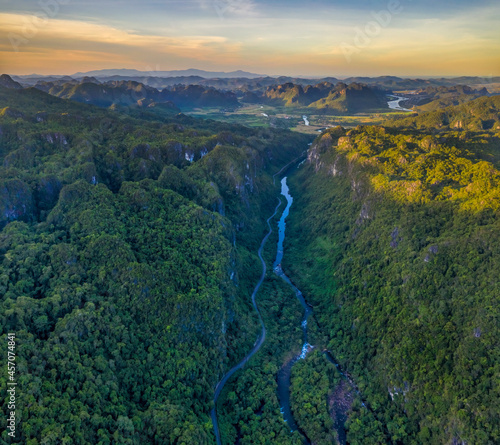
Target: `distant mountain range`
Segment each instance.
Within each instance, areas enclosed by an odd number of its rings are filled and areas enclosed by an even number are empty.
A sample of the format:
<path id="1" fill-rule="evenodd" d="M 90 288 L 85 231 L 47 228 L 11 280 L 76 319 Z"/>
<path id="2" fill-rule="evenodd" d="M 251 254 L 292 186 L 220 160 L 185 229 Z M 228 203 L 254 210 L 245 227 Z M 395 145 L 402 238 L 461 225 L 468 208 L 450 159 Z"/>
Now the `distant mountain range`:
<path id="1" fill-rule="evenodd" d="M 222 91 L 213 88 L 196 85 L 178 85 L 162 91 L 135 81 L 110 81 L 103 83 L 93 77 L 86 77 L 79 81 L 73 79 L 69 81 L 62 80 L 49 82 L 41 81 L 36 84 L 35 88 L 58 97 L 84 103 L 89 103 L 103 107 L 137 105 L 141 107 L 154 107 L 160 104 L 168 104 L 172 111 L 181 111 L 176 106 L 183 108 L 204 107 L 235 107 L 239 105 L 236 95 L 232 92 Z"/>
<path id="2" fill-rule="evenodd" d="M 387 108 L 387 94 L 405 87 L 414 91 L 406 102 L 405 107 L 417 106 L 419 111 L 432 111 L 467 102 L 481 96 L 487 96 L 491 93 L 481 83 L 481 78 L 461 78 L 477 84 L 476 89 L 466 85 L 445 86 L 440 84 L 453 81 L 449 79 L 436 79 L 430 80 L 406 79 L 390 76 L 375 78 L 350 78 L 343 82 L 331 77 L 318 82 L 312 79 L 296 79 L 288 77 L 234 78 L 224 78 L 208 79 L 198 76 L 164 78 L 154 77 L 138 77 L 133 81 L 122 75 L 108 77 L 86 76 L 76 79 L 70 76 L 65 76 L 58 79 L 48 78 L 22 78 L 4 75 L 0 76 L 0 85 L 10 88 L 20 88 L 31 86 L 57 97 L 97 105 L 102 107 L 131 106 L 161 109 L 163 113 L 176 113 L 196 108 L 210 108 L 233 109 L 238 107 L 243 103 L 252 103 L 299 109 L 314 109 L 317 114 L 344 114 L 364 112 L 375 112 Z M 125 70 L 130 74 L 134 74 L 136 70 Z M 99 73 L 110 74 L 108 69 Z M 439 85 L 430 85 L 435 81 Z"/>
<path id="3" fill-rule="evenodd" d="M 101 82 L 97 78 L 87 76 L 79 80 L 65 78 L 53 81 L 40 81 L 36 83 L 35 88 L 60 98 L 97 105 L 102 107 L 133 106 L 148 108 L 161 106 L 162 110 L 174 113 L 181 110 L 203 107 L 235 108 L 240 106 L 240 102 L 257 103 L 296 108 L 314 108 L 320 113 L 350 113 L 374 111 L 387 107 L 385 93 L 377 88 L 355 83 L 348 85 L 341 82 L 335 84 L 328 82 L 304 86 L 288 82 L 281 85 L 268 87 L 263 91 L 252 92 L 239 89 L 238 93 L 194 84 L 186 85 L 178 84 L 161 90 L 135 81 L 113 81 Z M 7 75 L 1 75 L 0 85 L 13 89 L 19 89 L 23 87 Z"/>
<path id="4" fill-rule="evenodd" d="M 483 78 L 479 77 L 469 77 L 418 79 L 403 78 L 395 76 L 363 77 L 352 77 L 341 79 L 335 77 L 315 78 L 308 78 L 285 76 L 273 77 L 243 71 L 223 72 L 212 72 L 194 69 L 173 71 L 166 71 L 144 72 L 136 70 L 122 69 L 92 71 L 85 73 L 80 72 L 70 76 L 39 75 L 35 74 L 20 76 L 13 75 L 12 79 L 20 83 L 24 86 L 33 86 L 41 81 L 53 81 L 62 79 L 66 81 L 79 80 L 93 77 L 101 82 L 114 81 L 135 81 L 158 89 L 162 89 L 177 85 L 198 85 L 237 92 L 236 90 L 264 93 L 268 87 L 275 87 L 288 83 L 305 86 L 310 85 L 315 85 L 326 82 L 334 84 L 341 82 L 346 84 L 359 83 L 379 88 L 389 93 L 397 91 L 419 90 L 432 87 L 463 85 L 476 86 L 486 86 L 500 83 L 500 77 Z"/>
<path id="5" fill-rule="evenodd" d="M 98 77 L 125 76 L 129 77 L 133 76 L 162 77 L 168 78 L 169 77 L 196 76 L 208 79 L 213 78 L 256 78 L 265 77 L 265 75 L 252 73 L 239 70 L 231 72 L 214 72 L 196 69 L 177 70 L 167 71 L 141 71 L 133 69 L 105 69 L 86 72 L 79 72 L 72 75 L 73 78 L 80 78 L 88 76 Z"/>

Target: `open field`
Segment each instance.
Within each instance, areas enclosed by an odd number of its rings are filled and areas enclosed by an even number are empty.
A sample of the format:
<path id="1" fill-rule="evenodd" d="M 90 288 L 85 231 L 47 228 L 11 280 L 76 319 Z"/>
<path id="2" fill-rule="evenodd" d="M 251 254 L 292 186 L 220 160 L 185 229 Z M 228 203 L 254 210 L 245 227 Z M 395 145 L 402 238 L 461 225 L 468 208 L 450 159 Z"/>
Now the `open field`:
<path id="1" fill-rule="evenodd" d="M 310 108 L 298 109 L 293 109 L 281 107 L 274 107 L 266 105 L 246 104 L 234 110 L 222 110 L 218 108 L 199 108 L 184 112 L 185 114 L 200 118 L 211 119 L 231 123 L 236 123 L 252 127 L 269 127 L 289 129 L 293 131 L 310 134 L 321 132 L 326 128 L 340 125 L 346 128 L 356 127 L 358 125 L 377 125 L 390 118 L 409 113 L 390 110 L 372 113 L 360 113 L 353 115 L 337 115 L 313 114 L 315 110 Z M 303 116 L 307 117 L 309 125 L 305 123 Z"/>

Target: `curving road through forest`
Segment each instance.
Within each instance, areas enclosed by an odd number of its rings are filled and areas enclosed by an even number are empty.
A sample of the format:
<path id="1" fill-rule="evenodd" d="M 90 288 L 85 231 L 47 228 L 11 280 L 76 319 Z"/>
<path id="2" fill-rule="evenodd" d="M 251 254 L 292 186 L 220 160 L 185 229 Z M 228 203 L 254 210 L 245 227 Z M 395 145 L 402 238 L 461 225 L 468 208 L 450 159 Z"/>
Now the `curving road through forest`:
<path id="1" fill-rule="evenodd" d="M 281 199 L 275 209 L 274 213 L 268 218 L 267 223 L 269 231 L 263 239 L 258 251 L 258 255 L 262 264 L 262 273 L 260 279 L 254 289 L 252 296 L 252 303 L 258 315 L 262 330 L 260 335 L 250 352 L 237 364 L 226 373 L 216 386 L 214 396 L 214 407 L 211 412 L 211 416 L 217 443 L 217 445 L 222 445 L 217 418 L 216 407 L 218 398 L 224 386 L 234 373 L 244 367 L 244 366 L 256 352 L 257 353 L 265 341 L 266 335 L 266 328 L 256 302 L 256 295 L 265 278 L 267 268 L 264 260 L 262 256 L 263 249 L 269 237 L 273 231 L 271 227 L 270 222 L 275 216 L 281 204 Z"/>

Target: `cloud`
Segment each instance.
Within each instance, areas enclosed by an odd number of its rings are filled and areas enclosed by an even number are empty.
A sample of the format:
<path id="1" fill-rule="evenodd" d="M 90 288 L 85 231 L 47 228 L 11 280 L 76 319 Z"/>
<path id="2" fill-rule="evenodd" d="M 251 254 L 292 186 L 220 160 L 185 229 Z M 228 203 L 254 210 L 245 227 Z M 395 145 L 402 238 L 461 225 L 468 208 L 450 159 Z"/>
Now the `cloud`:
<path id="1" fill-rule="evenodd" d="M 341 50 L 342 42 L 353 44 L 357 28 L 364 28 L 367 22 L 373 20 L 370 11 L 362 10 L 357 14 L 339 5 L 328 8 L 322 3 L 322 10 L 298 9 L 294 3 L 278 8 L 277 2 L 261 3 L 254 0 L 182 0 L 155 4 L 169 10 L 164 14 L 158 13 L 146 19 L 142 14 L 135 20 L 107 23 L 103 16 L 73 19 L 61 16 L 45 21 L 26 13 L 0 13 L 0 58 L 4 71 L 17 72 L 71 73 L 89 69 L 123 67 L 148 71 L 145 67 L 159 65 L 163 70 L 193 67 L 220 70 L 242 69 L 273 74 L 369 75 L 378 73 L 399 75 L 500 74 L 497 55 L 500 51 L 500 37 L 497 25 L 499 6 L 476 8 L 473 21 L 469 13 L 457 12 L 451 17 L 437 16 L 433 18 L 417 16 L 408 9 L 394 17 L 390 24 L 375 35 L 367 46 L 353 56 L 352 63 L 348 64 Z M 16 35 L 19 52 L 15 52 L 8 39 Z M 215 8 L 218 1 L 221 9 L 219 17 Z"/>
<path id="2" fill-rule="evenodd" d="M 26 62 L 21 59 L 28 57 L 35 61 L 45 57 L 48 64 L 63 57 L 64 50 L 68 55 L 68 61 L 74 61 L 73 55 L 80 55 L 82 61 L 88 59 L 87 55 L 92 55 L 97 60 L 122 61 L 128 64 L 139 63 L 155 63 L 168 61 L 211 61 L 217 56 L 225 54 L 228 59 L 239 60 L 240 44 L 221 36 L 210 36 L 188 35 L 179 36 L 145 35 L 104 25 L 82 21 L 54 19 L 42 21 L 32 15 L 0 13 L 0 20 L 3 24 L 0 34 L 0 41 L 11 42 L 10 46 L 0 47 L 4 64 L 15 66 L 25 66 Z"/>
<path id="3" fill-rule="evenodd" d="M 157 49 L 171 51 L 184 51 L 206 49 L 212 45 L 234 47 L 234 43 L 229 43 L 227 38 L 219 36 L 189 36 L 173 37 L 157 35 L 144 35 L 104 25 L 82 21 L 51 19 L 46 22 L 38 19 L 34 15 L 14 14 L 0 14 L 0 20 L 3 24 L 1 32 L 5 35 L 15 35 L 24 41 L 29 41 L 36 46 L 36 39 L 49 38 L 56 44 L 59 39 L 71 39 L 86 42 L 121 45 L 133 47 L 156 46 Z"/>
<path id="4" fill-rule="evenodd" d="M 256 2 L 252 0 L 197 0 L 199 7 L 206 11 L 211 11 L 222 20 L 228 18 L 254 18 L 259 16 L 258 8 Z"/>

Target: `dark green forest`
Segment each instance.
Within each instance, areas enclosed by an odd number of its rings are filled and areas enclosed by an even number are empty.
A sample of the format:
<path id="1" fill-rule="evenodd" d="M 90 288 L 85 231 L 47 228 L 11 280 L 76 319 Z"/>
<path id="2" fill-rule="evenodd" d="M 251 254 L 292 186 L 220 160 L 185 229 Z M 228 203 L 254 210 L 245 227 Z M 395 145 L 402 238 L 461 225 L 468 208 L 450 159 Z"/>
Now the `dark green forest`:
<path id="1" fill-rule="evenodd" d="M 500 203 L 500 134 L 498 130 L 498 102 L 497 98 L 480 98 L 470 104 L 393 123 L 390 127 L 359 127 L 349 130 L 338 128 L 327 131 L 317 139 L 309 152 L 309 161 L 292 179 L 292 195 L 297 196 L 291 222 L 285 266 L 313 305 L 318 323 L 324 335 L 323 344 L 354 379 L 370 409 L 354 406 L 347 424 L 347 441 L 352 444 L 378 443 L 409 444 L 494 444 L 500 441 L 499 405 L 500 401 L 499 297 L 500 245 L 499 215 Z M 447 124 L 429 128 L 438 116 L 447 118 Z M 462 131 L 451 125 L 459 119 L 470 128 Z M 493 122 L 486 130 L 483 122 Z"/>
<path id="2" fill-rule="evenodd" d="M 0 280 L 2 337 L 15 330 L 17 346 L 16 373 L 20 390 L 17 398 L 18 439 L 12 443 L 41 444 L 214 443 L 209 411 L 213 405 L 213 388 L 226 369 L 246 353 L 256 339 L 258 327 L 248 296 L 257 263 L 255 255 L 264 227 L 263 217 L 276 205 L 271 175 L 303 151 L 310 139 L 301 135 L 268 130 L 253 130 L 175 115 L 168 118 L 140 110 L 112 111 L 59 99 L 35 89 L 0 89 L 0 153 L 2 165 L 0 179 Z M 2 418 L 2 441 L 9 443 Z M 7 373 L 0 374 L 1 386 L 5 389 Z"/>
<path id="3" fill-rule="evenodd" d="M 387 108 L 387 103 L 384 92 L 376 88 L 368 87 L 367 85 L 354 82 L 348 85 L 339 81 L 336 85 L 326 81 L 315 85 L 308 85 L 304 87 L 300 84 L 288 83 L 276 86 L 268 87 L 262 97 L 258 96 L 254 94 L 253 100 L 246 99 L 251 102 L 264 103 L 280 106 L 291 107 L 305 107 L 314 109 L 320 113 L 331 114 L 342 114 L 372 111 L 379 111 Z"/>
<path id="4" fill-rule="evenodd" d="M 306 435 L 313 445 L 337 444 L 344 420 L 348 444 L 494 444 L 500 442 L 500 357 L 499 292 L 500 130 L 499 97 L 484 97 L 456 106 L 386 122 L 382 127 L 330 128 L 316 138 L 299 168 L 293 161 L 304 155 L 313 137 L 282 130 L 239 126 L 185 116 L 174 105 L 138 106 L 131 100 L 106 109 L 57 97 L 1 79 L 0 94 L 0 316 L 4 343 L 9 332 L 16 332 L 17 438 L 9 439 L 3 415 L 1 444 L 215 444 L 211 414 L 216 383 L 251 350 L 262 329 L 249 297 L 262 271 L 257 252 L 280 193 L 275 176 L 284 166 L 294 201 L 288 221 L 283 268 L 315 310 L 308 321 L 309 354 L 292 367 L 290 406 L 299 430 L 292 433 L 283 419 L 277 392 L 279 368 L 301 352 L 303 309 L 289 286 L 271 271 L 276 252 L 278 213 L 271 222 L 274 229 L 263 252 L 268 272 L 256 300 L 268 333 L 262 349 L 226 383 L 216 406 L 223 444 L 302 444 Z M 10 374 L 1 372 L 0 385 L 4 392 Z M 355 98 L 368 92 L 355 86 L 349 90 Z M 314 96 L 317 86 L 296 91 Z M 294 101 L 288 90 L 276 99 Z M 342 401 L 346 419 L 340 418 L 338 402 Z M 85 88 L 78 87 L 79 100 L 85 101 Z M 137 85 L 120 83 L 117 87 L 133 90 Z M 6 355 L 1 356 L 0 367 L 7 370 Z"/>

